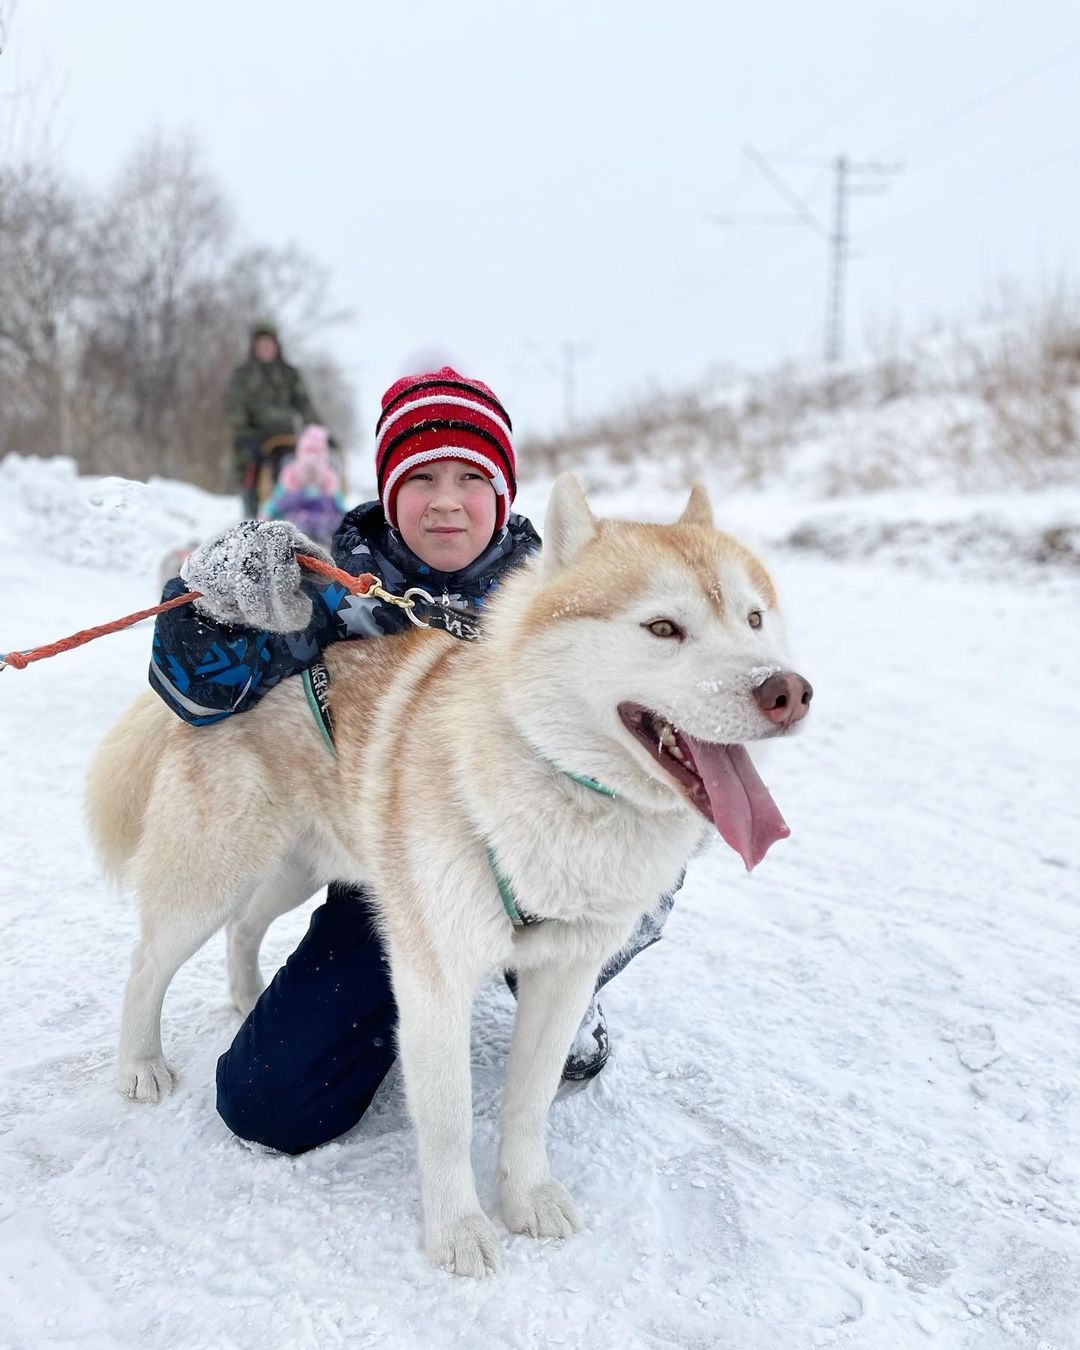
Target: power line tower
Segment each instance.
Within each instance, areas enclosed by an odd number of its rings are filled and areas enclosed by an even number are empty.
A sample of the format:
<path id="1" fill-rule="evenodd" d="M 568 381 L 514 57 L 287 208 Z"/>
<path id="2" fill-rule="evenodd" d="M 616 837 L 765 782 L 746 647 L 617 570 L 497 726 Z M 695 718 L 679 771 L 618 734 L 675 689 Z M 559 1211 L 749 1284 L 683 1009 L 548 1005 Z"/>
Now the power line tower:
<path id="1" fill-rule="evenodd" d="M 825 361 L 830 362 L 838 361 L 843 357 L 844 337 L 844 312 L 847 252 L 847 194 L 849 179 L 849 165 L 845 155 L 837 155 L 833 165 L 833 210 L 829 241 L 828 270 L 826 304 Z"/>
<path id="2" fill-rule="evenodd" d="M 848 207 L 849 197 L 857 195 L 877 195 L 888 190 L 888 178 L 901 170 L 901 165 L 851 161 L 841 153 L 830 162 L 799 156 L 799 162 L 832 169 L 832 217 L 828 227 L 780 175 L 766 157 L 752 147 L 746 146 L 745 155 L 788 204 L 793 213 L 775 217 L 713 216 L 718 223 L 762 225 L 786 224 L 805 225 L 814 229 L 827 243 L 827 274 L 824 354 L 829 363 L 842 359 L 844 350 L 847 263 L 849 258 Z"/>
<path id="3" fill-rule="evenodd" d="M 562 343 L 563 364 L 564 420 L 568 430 L 573 430 L 577 422 L 576 411 L 577 377 L 578 363 L 581 357 L 589 354 L 591 343 L 577 342 L 567 340 Z"/>
<path id="4" fill-rule="evenodd" d="M 529 339 L 524 343 L 523 352 L 529 360 L 560 380 L 562 386 L 564 431 L 573 431 L 577 421 L 578 368 L 581 358 L 589 355 L 592 349 L 592 342 L 565 340 L 560 345 L 560 360 L 554 359 L 545 345 L 534 339 Z"/>

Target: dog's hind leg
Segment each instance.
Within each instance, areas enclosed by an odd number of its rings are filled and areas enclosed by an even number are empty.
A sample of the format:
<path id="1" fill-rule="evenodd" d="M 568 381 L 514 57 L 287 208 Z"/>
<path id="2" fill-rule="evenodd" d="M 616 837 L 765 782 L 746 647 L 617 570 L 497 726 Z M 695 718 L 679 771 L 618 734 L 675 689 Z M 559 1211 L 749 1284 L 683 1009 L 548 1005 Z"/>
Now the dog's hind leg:
<path id="1" fill-rule="evenodd" d="M 569 1237 L 581 1227 L 573 1202 L 564 1188 L 550 1176 L 546 1145 L 547 1114 L 559 1084 L 562 1066 L 594 989 L 600 963 L 589 960 L 570 964 L 552 963 L 518 972 L 517 1010 L 508 1064 L 502 1115 L 502 1135 L 499 1157 L 499 1181 L 503 1216 L 509 1229 L 539 1238 Z"/>
<path id="2" fill-rule="evenodd" d="M 260 946 L 271 923 L 277 918 L 301 904 L 318 890 L 320 883 L 306 863 L 291 858 L 274 874 L 259 884 L 246 907 L 231 918 L 227 926 L 227 961 L 230 995 L 238 1011 L 245 1017 L 251 1011 L 266 986 L 259 965 Z"/>
<path id="3" fill-rule="evenodd" d="M 236 906 L 245 902 L 256 884 L 252 880 L 239 895 L 221 892 L 214 899 L 204 896 L 198 908 L 183 904 L 179 896 L 157 895 L 142 898 L 140 914 L 140 936 L 133 953 L 123 1006 L 117 1069 L 119 1091 L 135 1101 L 156 1102 L 169 1093 L 177 1075 L 162 1053 L 160 1019 L 165 993 L 175 973 L 223 923 Z"/>

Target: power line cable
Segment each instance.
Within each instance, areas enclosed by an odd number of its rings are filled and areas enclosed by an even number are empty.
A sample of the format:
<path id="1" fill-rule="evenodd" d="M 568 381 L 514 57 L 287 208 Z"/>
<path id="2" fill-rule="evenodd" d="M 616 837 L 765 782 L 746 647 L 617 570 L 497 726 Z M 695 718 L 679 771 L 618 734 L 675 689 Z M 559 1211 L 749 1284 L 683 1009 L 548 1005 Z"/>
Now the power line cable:
<path id="1" fill-rule="evenodd" d="M 662 317 L 690 302 L 699 295 L 711 293 L 731 277 L 757 264 L 761 259 L 755 257 L 738 261 L 717 275 L 704 281 L 697 279 L 689 286 L 680 288 L 674 295 L 659 303 L 631 311 L 620 319 L 591 331 L 583 340 L 582 345 L 591 350 L 610 341 L 612 337 L 633 330 L 652 319 Z M 741 172 L 730 178 L 721 191 L 721 195 L 740 186 L 745 175 Z M 761 159 L 759 155 L 747 146 L 747 157 Z M 808 206 L 801 202 L 800 209 L 813 216 Z M 641 253 L 642 260 L 653 255 L 650 251 Z M 815 227 L 824 231 L 824 226 L 815 221 Z M 800 224 L 809 222 L 798 220 Z"/>
<path id="2" fill-rule="evenodd" d="M 965 151 L 999 129 L 996 121 L 991 121 L 976 128 L 973 134 L 958 142 L 943 145 L 937 152 L 929 155 L 920 155 L 913 168 L 917 171 L 926 170 L 944 159 L 961 151 Z M 1059 96 L 1065 86 L 1054 87 L 1053 82 L 1046 82 L 1026 99 L 1024 106 L 1025 116 L 1035 107 L 1044 102 L 1051 96 Z M 1074 92 L 1074 85 L 1069 84 L 1070 92 Z M 1062 71 L 1058 74 L 1069 73 Z"/>
<path id="3" fill-rule="evenodd" d="M 943 47 L 983 26 L 1015 0 L 991 0 L 982 4 L 961 24 L 922 50 L 917 57 L 895 67 L 891 75 L 868 86 L 854 100 L 813 127 L 792 146 L 793 150 L 813 140 L 829 127 L 849 116 L 851 112 L 896 86 L 908 72 L 924 64 L 927 57 L 941 51 Z M 661 318 L 702 295 L 713 292 L 733 276 L 757 264 L 760 257 L 742 260 L 703 283 L 696 281 L 662 303 L 636 311 L 619 322 L 594 331 L 587 340 L 589 347 L 608 342 L 613 335 L 626 333 L 651 320 Z M 1004 83 L 967 100 L 926 126 L 904 136 L 878 153 L 886 156 L 897 147 L 943 127 L 1033 79 L 1044 71 L 1070 59 L 1080 47 L 1078 42 Z M 788 202 L 801 222 L 810 225 L 826 239 L 830 233 L 803 199 L 792 192 L 762 156 L 748 146 L 746 155 Z M 1040 161 L 977 186 L 970 191 L 982 191 L 1002 179 L 1040 167 Z M 744 179 L 741 174 L 730 179 L 721 192 L 722 197 L 738 188 Z M 820 167 L 823 162 L 820 158 L 807 156 L 804 161 Z M 788 150 L 777 157 L 798 160 L 798 156 Z M 903 220 L 928 207 L 920 207 L 896 219 Z M 871 233 L 885 226 L 873 226 L 866 232 Z M 953 193 L 941 200 L 950 200 L 958 194 Z"/>
<path id="4" fill-rule="evenodd" d="M 801 157 L 792 152 L 818 137 L 824 130 L 849 116 L 851 112 L 896 86 L 910 71 L 920 68 L 930 56 L 941 52 L 944 47 L 969 35 L 989 22 L 1015 0 L 988 0 L 981 4 L 960 24 L 921 50 L 917 56 L 895 67 L 890 75 L 869 85 L 852 101 L 814 126 L 794 143 L 791 151 L 783 152 L 777 157 L 822 166 L 820 157 Z M 880 152 L 883 157 L 909 141 L 936 131 L 1021 86 L 1050 68 L 1068 61 L 1080 48 L 1078 42 L 1040 61 L 1037 65 L 953 108 L 929 124 L 898 139 Z M 703 284 L 697 282 L 663 303 L 637 312 L 620 323 L 597 331 L 590 339 L 591 344 L 606 341 L 612 333 L 628 331 L 653 318 L 659 318 L 693 300 L 697 295 L 711 292 L 731 277 L 753 265 L 752 260 L 744 260 Z M 804 200 L 794 193 L 759 153 L 747 146 L 746 156 L 792 207 L 796 218 L 828 239 L 830 233 Z M 734 190 L 742 183 L 742 175 L 736 175 L 726 184 L 721 196 Z M 970 190 L 980 192 L 995 181 Z M 770 223 L 781 223 L 782 218 L 770 219 Z M 870 228 L 869 234 L 882 227 Z"/>
<path id="5" fill-rule="evenodd" d="M 848 119 L 851 114 L 896 87 L 910 71 L 921 68 L 929 57 L 940 53 L 946 46 L 982 26 L 1003 9 L 1013 4 L 1016 0 L 988 0 L 978 6 L 971 16 L 944 36 L 926 45 L 915 57 L 902 62 L 888 74 L 865 85 L 855 98 L 817 123 L 790 144 L 787 153 L 800 150 L 815 140 L 825 131 Z"/>
<path id="6" fill-rule="evenodd" d="M 1054 66 L 1068 61 L 1080 51 L 1080 39 L 1062 50 L 1046 58 L 1024 72 L 956 106 L 943 115 L 915 131 L 908 133 L 877 152 L 882 155 L 892 154 L 900 147 L 918 138 L 940 130 L 979 108 L 1016 89 Z"/>
<path id="7" fill-rule="evenodd" d="M 915 216 L 961 197 L 973 195 L 987 191 L 1000 184 L 1067 161 L 1080 154 L 1080 140 L 1065 149 L 1015 167 L 971 186 L 950 192 L 890 219 L 868 228 L 864 233 L 872 234 L 891 229 Z"/>
<path id="8" fill-rule="evenodd" d="M 740 260 L 704 282 L 699 277 L 690 285 L 682 288 L 662 303 L 631 312 L 619 321 L 594 332 L 587 341 L 592 345 L 610 341 L 613 336 L 631 332 L 645 323 L 662 317 L 701 296 L 711 294 L 733 276 L 748 271 L 759 263 L 759 257 Z"/>

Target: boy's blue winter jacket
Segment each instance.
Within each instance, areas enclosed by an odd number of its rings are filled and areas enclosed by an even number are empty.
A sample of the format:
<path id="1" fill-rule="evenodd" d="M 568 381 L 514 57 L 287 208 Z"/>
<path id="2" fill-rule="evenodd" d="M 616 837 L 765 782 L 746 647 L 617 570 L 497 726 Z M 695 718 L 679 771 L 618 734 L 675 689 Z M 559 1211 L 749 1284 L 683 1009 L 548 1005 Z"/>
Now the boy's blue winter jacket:
<path id="1" fill-rule="evenodd" d="M 216 624 L 188 605 L 160 614 L 156 623 L 149 677 L 151 686 L 181 718 L 194 725 L 206 725 L 251 707 L 281 680 L 307 669 L 324 647 L 337 640 L 397 633 L 411 626 L 403 610 L 385 603 L 352 595 L 338 583 L 312 578 L 302 584 L 313 600 L 313 614 L 305 631 L 278 635 L 244 627 Z M 436 605 L 420 613 L 424 619 L 465 639 L 476 635 L 476 613 L 504 574 L 540 548 L 540 538 L 527 518 L 513 514 L 483 554 L 464 570 L 448 574 L 433 570 L 416 557 L 386 521 L 380 502 L 368 502 L 346 514 L 334 538 L 332 552 L 337 567 L 354 574 L 374 572 L 388 589 L 397 594 L 418 585 L 434 596 Z M 166 584 L 163 600 L 182 594 L 188 589 L 178 577 Z"/>

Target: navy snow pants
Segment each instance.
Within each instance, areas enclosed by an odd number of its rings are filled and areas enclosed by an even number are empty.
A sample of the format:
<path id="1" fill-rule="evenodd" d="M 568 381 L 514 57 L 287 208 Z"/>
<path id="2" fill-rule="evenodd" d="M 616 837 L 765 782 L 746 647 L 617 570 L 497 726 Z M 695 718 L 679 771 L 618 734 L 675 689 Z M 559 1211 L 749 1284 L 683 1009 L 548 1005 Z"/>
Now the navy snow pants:
<path id="1" fill-rule="evenodd" d="M 326 902 L 314 911 L 306 936 L 268 986 L 217 1066 L 217 1110 L 227 1125 L 240 1137 L 297 1155 L 343 1134 L 361 1119 L 394 1060 L 397 1013 L 385 954 L 373 923 L 370 901 L 361 889 L 331 884 Z M 653 912 L 645 916 L 628 945 L 601 972 L 598 989 L 640 952 L 658 940 L 674 898 L 666 894 Z"/>

